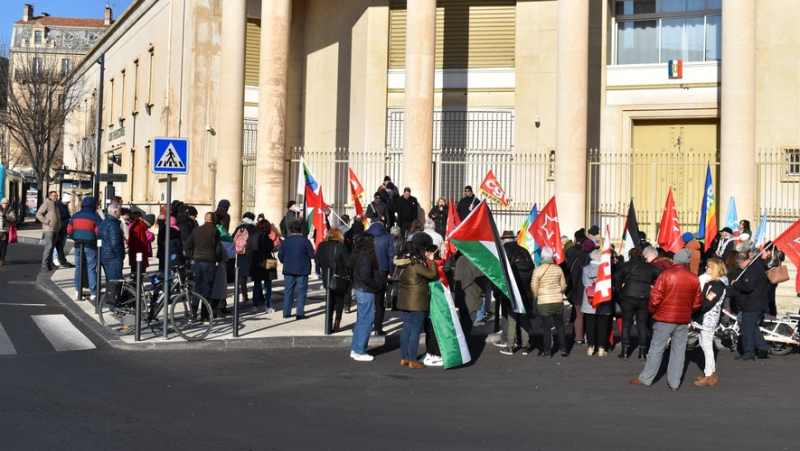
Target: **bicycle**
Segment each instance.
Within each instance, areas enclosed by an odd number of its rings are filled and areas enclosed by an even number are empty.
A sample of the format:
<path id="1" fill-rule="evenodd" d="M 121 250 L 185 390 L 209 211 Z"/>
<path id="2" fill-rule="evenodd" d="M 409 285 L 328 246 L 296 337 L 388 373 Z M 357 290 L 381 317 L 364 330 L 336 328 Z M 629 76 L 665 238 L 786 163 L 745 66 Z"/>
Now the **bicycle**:
<path id="1" fill-rule="evenodd" d="M 199 341 L 208 336 L 214 325 L 211 305 L 203 296 L 191 289 L 189 280 L 191 275 L 188 263 L 174 268 L 171 277 L 171 288 L 169 318 L 172 328 L 182 337 L 188 341 Z M 123 283 L 118 303 L 111 305 L 98 298 L 100 323 L 113 334 L 122 336 L 130 334 L 135 330 L 136 314 L 136 287 L 134 281 L 125 279 Z M 142 297 L 140 302 L 142 327 L 147 326 L 155 335 L 159 335 L 154 327 L 164 322 L 158 318 L 164 307 L 163 281 L 159 279 L 160 273 L 150 276 L 151 284 L 148 288 L 142 287 Z M 160 291 L 158 297 L 154 296 Z"/>

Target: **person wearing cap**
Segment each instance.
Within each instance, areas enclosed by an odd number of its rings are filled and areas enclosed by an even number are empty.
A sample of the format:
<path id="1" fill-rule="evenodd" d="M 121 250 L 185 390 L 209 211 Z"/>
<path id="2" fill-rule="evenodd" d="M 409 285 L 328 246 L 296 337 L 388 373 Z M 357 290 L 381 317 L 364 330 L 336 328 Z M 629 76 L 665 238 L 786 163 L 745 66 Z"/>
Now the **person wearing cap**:
<path id="1" fill-rule="evenodd" d="M 684 248 L 691 250 L 691 258 L 689 266 L 690 270 L 695 274 L 699 274 L 702 252 L 702 247 L 700 243 L 691 232 L 686 232 L 681 236 L 684 243 Z"/>
<path id="2" fill-rule="evenodd" d="M 280 223 L 279 226 L 282 236 L 287 237 L 289 236 L 289 232 L 288 227 L 296 220 L 303 216 L 302 210 L 301 209 L 294 200 L 289 200 L 286 207 L 287 211 Z"/>
<path id="3" fill-rule="evenodd" d="M 464 196 L 458 203 L 456 209 L 458 214 L 461 221 L 464 221 L 469 214 L 479 203 L 479 202 L 474 194 L 471 186 L 467 185 L 464 189 Z"/>
<path id="4" fill-rule="evenodd" d="M 598 226 L 597 225 L 593 225 L 588 229 L 587 233 L 587 237 L 597 243 L 600 238 L 600 230 Z"/>
<path id="5" fill-rule="evenodd" d="M 397 216 L 397 223 L 400 227 L 403 235 L 406 235 L 412 222 L 418 217 L 419 204 L 417 198 L 411 195 L 411 189 L 405 186 L 403 195 L 395 200 L 395 209 Z"/>
<path id="6" fill-rule="evenodd" d="M 735 251 L 735 240 L 732 229 L 728 227 L 724 227 L 720 232 L 720 236 L 719 243 L 715 251 L 716 257 L 721 259 L 725 261 L 730 253 Z"/>
<path id="7" fill-rule="evenodd" d="M 53 256 L 53 252 L 59 231 L 61 230 L 60 217 L 56 203 L 58 199 L 58 193 L 55 191 L 51 191 L 37 211 L 36 218 L 42 225 L 42 239 L 44 242 L 44 250 L 42 258 L 41 271 L 51 271 L 54 269 Z"/>
<path id="8" fill-rule="evenodd" d="M 71 195 L 68 193 L 64 193 L 60 201 L 57 205 L 61 223 L 61 227 L 59 231 L 59 235 L 55 243 L 55 249 L 53 254 L 54 262 L 59 267 L 73 268 L 75 266 L 68 262 L 66 256 L 64 249 L 67 239 L 67 227 L 71 214 L 69 208 L 69 204 L 71 201 Z"/>
<path id="9" fill-rule="evenodd" d="M 670 343 L 670 354 L 667 375 L 669 387 L 673 390 L 678 390 L 683 376 L 688 329 L 692 316 L 702 305 L 702 295 L 698 277 L 689 270 L 688 265 L 691 259 L 691 250 L 682 248 L 674 256 L 675 264 L 660 275 L 653 286 L 648 307 L 654 321 L 652 337 L 645 367 L 638 377 L 628 380 L 631 384 L 639 386 L 650 386 L 658 373 L 667 344 Z"/>
<path id="10" fill-rule="evenodd" d="M 374 199 L 368 206 L 365 213 L 366 218 L 374 222 L 379 221 L 385 225 L 387 225 L 388 213 L 387 206 L 380 192 L 376 192 L 374 195 Z M 391 225 L 387 226 L 391 227 Z"/>
<path id="11" fill-rule="evenodd" d="M 8 198 L 4 198 L 0 199 L 0 266 L 6 265 L 5 263 L 9 241 L 9 233 L 11 226 L 15 224 L 17 220 L 16 216 L 10 206 Z"/>

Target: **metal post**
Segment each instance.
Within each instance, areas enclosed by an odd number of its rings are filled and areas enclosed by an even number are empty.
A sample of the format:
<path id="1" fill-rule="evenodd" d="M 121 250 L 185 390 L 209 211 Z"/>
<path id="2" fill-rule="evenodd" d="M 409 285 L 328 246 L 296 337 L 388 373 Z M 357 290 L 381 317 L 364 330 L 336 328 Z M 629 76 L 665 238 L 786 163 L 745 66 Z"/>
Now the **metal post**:
<path id="1" fill-rule="evenodd" d="M 83 281 L 83 272 L 86 271 L 88 277 L 88 270 L 86 264 L 85 249 L 85 245 L 82 241 L 79 245 L 79 252 L 80 254 L 76 260 L 76 271 L 78 271 L 78 278 L 77 299 L 75 300 L 79 301 L 82 299 Z"/>
<path id="2" fill-rule="evenodd" d="M 172 174 L 167 174 L 167 183 L 166 204 L 167 202 L 165 225 L 165 249 L 164 280 L 164 304 L 163 312 L 164 314 L 162 339 L 166 340 L 168 337 L 168 316 L 170 296 L 170 269 L 171 263 L 170 242 L 171 224 L 170 226 L 171 216 L 172 190 Z"/>
<path id="3" fill-rule="evenodd" d="M 96 314 L 100 315 L 101 296 L 101 271 L 102 267 L 101 260 L 101 256 L 102 240 L 98 238 L 97 243 L 97 252 L 96 259 L 97 257 L 96 272 L 95 304 Z M 87 263 L 88 265 L 88 258 Z"/>
<path id="4" fill-rule="evenodd" d="M 497 332 L 501 331 L 500 317 L 501 315 L 501 305 L 498 298 L 494 298 L 495 312 L 494 331 Z M 512 347 L 513 349 L 513 345 L 509 345 Z"/>
<path id="5" fill-rule="evenodd" d="M 102 204 L 99 186 L 99 175 L 101 172 L 102 138 L 103 124 L 103 108 L 105 59 L 105 55 L 103 52 L 100 56 L 97 62 L 100 66 L 99 75 L 99 81 L 97 105 L 97 138 L 96 146 L 94 183 L 93 185 L 95 198 Z"/>
<path id="6" fill-rule="evenodd" d="M 136 253 L 136 279 L 135 318 L 135 341 L 141 341 L 141 304 L 142 282 L 142 253 Z"/>
<path id="7" fill-rule="evenodd" d="M 330 289 L 331 275 L 332 271 L 329 269 L 327 276 L 327 282 L 325 305 L 325 318 L 324 335 L 331 335 L 331 314 L 330 310 L 331 304 L 331 296 Z"/>
<path id="8" fill-rule="evenodd" d="M 233 308 L 233 337 L 239 337 L 239 306 L 240 292 L 239 267 L 238 254 L 235 261 L 234 293 Z"/>

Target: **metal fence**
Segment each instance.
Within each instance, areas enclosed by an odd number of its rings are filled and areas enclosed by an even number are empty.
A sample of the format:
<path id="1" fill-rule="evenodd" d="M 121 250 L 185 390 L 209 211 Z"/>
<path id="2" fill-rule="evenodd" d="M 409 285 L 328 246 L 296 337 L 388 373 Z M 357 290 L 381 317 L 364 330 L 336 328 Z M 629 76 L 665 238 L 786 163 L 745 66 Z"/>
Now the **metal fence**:
<path id="1" fill-rule="evenodd" d="M 800 217 L 800 149 L 794 148 L 780 148 L 778 149 L 762 149 L 757 153 L 756 162 L 756 211 L 760 217 L 751 220 L 754 233 L 758 222 L 766 209 L 767 215 L 767 237 L 771 239 L 776 237 L 785 230 Z"/>

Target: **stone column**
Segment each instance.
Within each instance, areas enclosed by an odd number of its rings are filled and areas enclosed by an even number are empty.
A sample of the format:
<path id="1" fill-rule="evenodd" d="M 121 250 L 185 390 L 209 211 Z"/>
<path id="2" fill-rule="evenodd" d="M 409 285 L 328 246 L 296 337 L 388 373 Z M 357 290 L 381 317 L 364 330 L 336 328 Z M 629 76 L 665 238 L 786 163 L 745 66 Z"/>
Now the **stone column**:
<path id="1" fill-rule="evenodd" d="M 222 9 L 222 24 L 220 48 L 222 72 L 221 70 L 219 95 L 220 100 L 219 123 L 215 125 L 217 132 L 216 185 L 215 200 L 228 199 L 231 204 L 229 212 L 233 222 L 237 225 L 242 213 L 242 175 L 245 63 L 246 15 L 247 0 L 225 0 Z"/>
<path id="2" fill-rule="evenodd" d="M 755 195 L 756 191 L 755 164 L 755 117 L 756 59 L 755 32 L 756 2 L 745 0 L 724 0 L 723 5 L 722 28 L 721 99 L 721 115 L 720 198 L 716 201 L 720 208 L 719 219 L 725 220 L 730 197 L 735 196 L 738 216 L 741 219 L 754 220 Z"/>
<path id="3" fill-rule="evenodd" d="M 436 24 L 436 0 L 408 0 L 407 7 L 405 88 L 403 176 L 397 189 L 402 190 L 404 186 L 409 186 L 423 209 L 427 210 L 431 207 L 432 197 L 431 179 L 432 175 L 433 119 Z"/>
<path id="4" fill-rule="evenodd" d="M 258 143 L 255 191 L 255 213 L 263 213 L 270 222 L 277 223 L 281 220 L 288 197 L 296 197 L 290 188 L 284 190 L 287 102 L 288 66 L 292 0 L 262 0 L 260 65 L 259 88 Z"/>
<path id="5" fill-rule="evenodd" d="M 589 8 L 588 0 L 559 0 L 558 7 L 556 97 L 556 121 L 555 190 L 558 208 L 560 226 L 562 233 L 571 236 L 574 231 L 588 225 L 586 215 L 586 192 L 588 80 Z"/>

